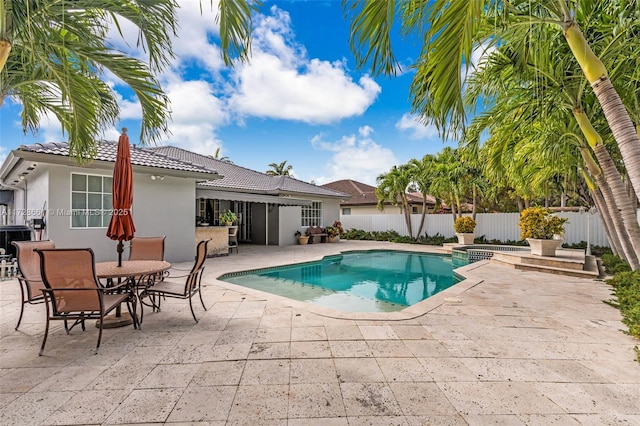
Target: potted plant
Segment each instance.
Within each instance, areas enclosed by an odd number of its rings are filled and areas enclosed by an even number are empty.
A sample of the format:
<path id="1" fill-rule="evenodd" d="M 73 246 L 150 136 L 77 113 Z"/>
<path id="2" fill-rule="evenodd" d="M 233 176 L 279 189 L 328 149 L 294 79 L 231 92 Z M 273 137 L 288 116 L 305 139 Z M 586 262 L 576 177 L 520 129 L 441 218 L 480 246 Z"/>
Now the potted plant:
<path id="1" fill-rule="evenodd" d="M 235 214 L 229 210 L 225 210 L 224 212 L 220 213 L 219 217 L 220 223 L 226 225 L 226 226 L 230 226 L 235 222 L 237 218 Z"/>
<path id="2" fill-rule="evenodd" d="M 459 244 L 473 244 L 475 236 L 475 232 L 476 222 L 472 217 L 468 216 L 459 217 L 455 220 L 454 225 L 454 229 L 458 238 Z"/>
<path id="3" fill-rule="evenodd" d="M 298 230 L 294 234 L 298 241 L 298 244 L 302 245 L 306 245 L 308 244 L 309 236 L 305 235 L 301 235 L 303 234 Z"/>
<path id="4" fill-rule="evenodd" d="M 329 226 L 326 227 L 326 232 L 328 237 L 328 241 L 331 242 L 337 242 L 339 239 L 344 233 L 345 232 L 343 226 L 342 228 L 341 222 L 336 220 L 337 221 L 334 221 L 333 225 Z"/>
<path id="5" fill-rule="evenodd" d="M 337 228 L 336 228 L 332 226 L 327 226 L 325 229 L 328 239 L 329 242 L 336 242 L 339 234 Z"/>
<path id="6" fill-rule="evenodd" d="M 521 239 L 526 240 L 531 248 L 531 253 L 535 255 L 546 256 L 555 256 L 556 248 L 562 244 L 564 231 L 564 224 L 569 220 L 566 218 L 561 218 L 552 214 L 551 210 L 540 207 L 530 207 L 522 211 L 518 225 L 521 230 Z"/>

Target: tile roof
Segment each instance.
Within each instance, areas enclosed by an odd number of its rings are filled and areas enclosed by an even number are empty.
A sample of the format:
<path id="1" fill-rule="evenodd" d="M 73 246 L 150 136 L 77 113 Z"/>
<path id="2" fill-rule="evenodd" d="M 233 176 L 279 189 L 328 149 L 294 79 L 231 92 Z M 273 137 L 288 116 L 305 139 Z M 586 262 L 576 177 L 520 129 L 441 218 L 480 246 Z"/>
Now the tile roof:
<path id="1" fill-rule="evenodd" d="M 341 180 L 328 183 L 323 185 L 324 187 L 351 195 L 351 199 L 341 204 L 352 205 L 364 205 L 371 204 L 376 205 L 378 201 L 375 192 L 375 187 L 359 182 L 347 179 L 348 180 Z"/>
<path id="2" fill-rule="evenodd" d="M 230 190 L 240 190 L 253 193 L 278 194 L 287 195 L 302 194 L 338 198 L 348 198 L 348 194 L 328 188 L 311 184 L 288 176 L 272 176 L 243 167 L 232 163 L 219 160 L 180 148 L 170 146 L 148 148 L 153 152 L 216 171 L 224 178 L 211 181 L 203 182 L 198 185 L 202 187 Z"/>
<path id="3" fill-rule="evenodd" d="M 201 173 L 208 175 L 212 175 L 216 173 L 214 170 L 208 169 L 199 165 L 193 164 L 158 153 L 148 148 L 141 148 L 131 144 L 131 161 L 132 165 L 160 168 L 171 170 Z M 22 145 L 16 149 L 19 151 L 47 154 L 69 157 L 69 145 L 65 142 L 60 143 L 40 143 L 29 145 Z M 115 162 L 117 154 L 117 142 L 103 141 L 99 141 L 96 146 L 97 150 L 95 160 L 110 162 Z"/>
<path id="4" fill-rule="evenodd" d="M 323 185 L 324 187 L 328 188 L 351 195 L 351 199 L 340 204 L 347 205 L 376 205 L 378 201 L 375 191 L 376 187 L 360 182 L 348 179 L 331 182 Z M 418 193 L 407 193 L 407 196 L 410 203 L 415 204 L 422 204 L 422 194 Z M 433 197 L 428 195 L 427 198 L 427 204 L 434 204 L 435 200 Z"/>

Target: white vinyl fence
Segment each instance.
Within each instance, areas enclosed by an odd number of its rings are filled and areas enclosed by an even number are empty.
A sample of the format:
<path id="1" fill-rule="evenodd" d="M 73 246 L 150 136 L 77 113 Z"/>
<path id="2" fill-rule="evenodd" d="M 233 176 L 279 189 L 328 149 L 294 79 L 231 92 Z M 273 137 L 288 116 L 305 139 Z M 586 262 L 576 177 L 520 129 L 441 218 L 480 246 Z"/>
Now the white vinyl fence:
<path id="1" fill-rule="evenodd" d="M 565 243 L 570 244 L 589 241 L 591 245 L 604 246 L 609 246 L 600 218 L 598 213 L 561 212 L 556 215 L 570 219 L 565 225 Z M 478 213 L 476 217 L 477 226 L 475 232 L 477 237 L 484 236 L 487 240 L 514 241 L 520 240 L 520 230 L 518 226 L 519 213 Z M 397 232 L 401 235 L 409 235 L 403 214 L 380 214 L 378 215 L 341 215 L 340 219 L 345 230 L 358 229 L 370 232 L 375 231 L 383 232 L 392 230 Z M 427 234 L 431 236 L 438 234 L 448 237 L 456 236 L 453 227 L 453 218 L 451 214 L 427 214 L 421 236 Z M 418 229 L 421 217 L 420 213 L 411 215 L 414 237 Z"/>

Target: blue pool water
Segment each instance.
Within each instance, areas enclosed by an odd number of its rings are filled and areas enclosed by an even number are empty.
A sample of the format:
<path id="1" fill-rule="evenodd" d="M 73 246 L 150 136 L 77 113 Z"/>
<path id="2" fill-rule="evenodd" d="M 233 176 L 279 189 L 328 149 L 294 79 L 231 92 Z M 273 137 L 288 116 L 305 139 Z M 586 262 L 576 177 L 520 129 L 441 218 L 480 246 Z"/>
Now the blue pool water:
<path id="1" fill-rule="evenodd" d="M 325 257 L 320 261 L 223 275 L 220 279 L 227 282 L 275 294 L 289 298 L 348 312 L 387 312 L 398 311 L 421 301 L 451 286 L 459 281 L 452 269 L 462 266 L 458 261 L 453 266 L 451 256 L 398 251 L 360 251 Z"/>

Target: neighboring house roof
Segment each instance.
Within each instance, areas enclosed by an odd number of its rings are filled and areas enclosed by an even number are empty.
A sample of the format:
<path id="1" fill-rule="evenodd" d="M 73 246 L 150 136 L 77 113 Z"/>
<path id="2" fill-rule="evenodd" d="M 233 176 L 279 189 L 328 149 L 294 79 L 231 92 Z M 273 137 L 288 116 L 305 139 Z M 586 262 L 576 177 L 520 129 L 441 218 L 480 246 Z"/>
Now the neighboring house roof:
<path id="1" fill-rule="evenodd" d="M 351 199 L 340 204 L 345 206 L 372 205 L 377 205 L 378 199 L 375 192 L 376 187 L 360 182 L 348 179 L 331 182 L 323 185 L 325 187 L 351 195 Z M 410 204 L 422 204 L 422 194 L 418 193 L 406 193 Z M 427 203 L 432 205 L 435 203 L 435 199 L 431 196 L 427 196 Z M 385 204 L 391 204 L 389 201 Z"/>
<path id="2" fill-rule="evenodd" d="M 413 199 L 411 200 L 419 200 L 416 202 L 422 203 L 423 195 L 422 193 L 418 192 L 412 192 L 407 194 Z M 434 196 L 428 195 L 426 195 L 426 203 L 429 205 L 435 205 L 436 200 Z"/>
<path id="3" fill-rule="evenodd" d="M 0 179 L 5 179 L 13 173 L 16 180 L 19 173 L 27 170 L 29 165 L 19 166 L 20 160 L 25 160 L 29 162 L 44 162 L 55 164 L 76 165 L 75 159 L 69 156 L 69 145 L 65 142 L 60 143 L 40 143 L 29 145 L 23 145 L 12 151 L 0 169 Z M 197 165 L 156 153 L 152 150 L 132 145 L 130 150 L 132 167 L 136 170 L 153 170 L 162 169 L 164 174 L 185 177 L 190 177 L 202 180 L 211 180 L 220 178 L 216 171 Z M 96 154 L 92 164 L 102 164 L 114 163 L 117 155 L 117 142 L 101 141 L 96 144 Z"/>
<path id="4" fill-rule="evenodd" d="M 287 176 L 272 176 L 259 172 L 228 162 L 216 159 L 180 148 L 171 146 L 148 148 L 159 154 L 213 170 L 222 175 L 222 179 L 198 183 L 201 188 L 239 191 L 275 195 L 303 195 L 336 198 L 348 198 L 349 194 L 315 185 Z"/>

